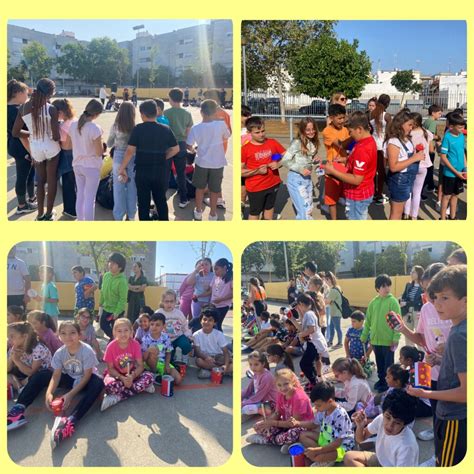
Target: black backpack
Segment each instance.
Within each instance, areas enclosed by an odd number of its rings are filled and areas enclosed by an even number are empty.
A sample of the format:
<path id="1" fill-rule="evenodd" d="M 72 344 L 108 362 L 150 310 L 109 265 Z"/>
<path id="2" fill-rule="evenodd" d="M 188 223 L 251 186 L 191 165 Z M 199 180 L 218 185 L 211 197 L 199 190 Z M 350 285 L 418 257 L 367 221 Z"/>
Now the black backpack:
<path id="1" fill-rule="evenodd" d="M 349 318 L 353 312 L 353 310 L 351 306 L 350 305 L 348 300 L 338 288 L 334 288 L 340 293 L 341 296 L 342 306 L 341 308 L 335 300 L 334 303 L 338 309 L 342 314 L 342 318 L 345 319 Z"/>

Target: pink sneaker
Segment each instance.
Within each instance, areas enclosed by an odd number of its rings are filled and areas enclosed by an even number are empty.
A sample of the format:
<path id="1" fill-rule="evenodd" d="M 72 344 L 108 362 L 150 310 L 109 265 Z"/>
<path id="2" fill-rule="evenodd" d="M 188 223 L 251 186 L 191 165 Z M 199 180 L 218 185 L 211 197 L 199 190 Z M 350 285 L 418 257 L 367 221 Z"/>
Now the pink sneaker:
<path id="1" fill-rule="evenodd" d="M 75 430 L 75 425 L 73 420 L 69 417 L 56 417 L 52 430 L 51 435 L 51 448 L 54 450 L 58 445 L 62 441 L 67 438 L 71 437 Z"/>
<path id="2" fill-rule="evenodd" d="M 24 415 L 25 407 L 21 404 L 15 404 L 10 410 L 7 415 L 7 432 L 18 428 L 26 424 L 27 421 Z"/>

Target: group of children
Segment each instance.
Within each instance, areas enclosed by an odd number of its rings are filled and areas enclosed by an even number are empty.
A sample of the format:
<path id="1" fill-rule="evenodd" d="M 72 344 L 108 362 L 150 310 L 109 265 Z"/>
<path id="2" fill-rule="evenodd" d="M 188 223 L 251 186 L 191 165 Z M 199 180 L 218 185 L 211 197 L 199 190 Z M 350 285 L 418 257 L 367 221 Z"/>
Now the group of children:
<path id="1" fill-rule="evenodd" d="M 458 195 L 462 193 L 467 179 L 466 144 L 466 123 L 461 108 L 447 114 L 445 131 L 442 141 L 437 132 L 437 122 L 443 110 L 435 105 L 430 106 L 428 118 L 423 122 L 422 116 L 405 108 L 392 117 L 386 110 L 390 103 L 390 97 L 384 94 L 370 102 L 367 112 L 357 112 L 347 115 L 345 106 L 340 103 L 329 104 L 327 124 L 321 133 L 327 156 L 323 161 L 318 155 L 320 136 L 316 119 L 306 116 L 297 124 L 297 136 L 286 150 L 278 141 L 266 137 L 264 119 L 252 115 L 249 108 L 242 105 L 241 159 L 242 169 L 242 205 L 248 200 L 248 220 L 273 219 L 276 198 L 282 182 L 278 169 L 282 167 L 287 168 L 286 186 L 298 220 L 311 220 L 313 216 L 314 189 L 313 178 L 315 172 L 319 180 L 319 196 L 321 208 L 333 220 L 337 219 L 337 204 L 344 204 L 346 218 L 350 220 L 367 220 L 370 204 L 384 205 L 388 199 L 383 192 L 385 183 L 388 188 L 390 204 L 390 220 L 418 219 L 421 199 L 426 200 L 426 192 L 434 192 L 433 168 L 436 149 L 440 157 L 438 202 L 441 219 L 456 219 Z"/>
<path id="2" fill-rule="evenodd" d="M 96 197 L 100 183 L 104 157 L 109 146 L 113 162 L 113 215 L 115 220 L 133 220 L 138 209 L 139 220 L 149 220 L 155 217 L 150 211 L 152 198 L 158 220 L 168 220 L 167 192 L 172 171 L 177 185 L 180 209 L 189 206 L 187 178 L 187 165 L 193 166 L 192 184 L 196 195 L 195 220 L 202 220 L 203 204 L 208 203 L 210 207 L 209 220 L 217 220 L 216 207 L 226 208 L 222 193 L 223 170 L 227 163 L 225 156 L 231 131 L 230 117 L 213 99 L 204 100 L 200 107 L 203 122 L 194 125 L 191 114 L 182 107 L 183 91 L 177 88 L 169 90 L 169 108 L 165 110 L 164 102 L 160 99 L 142 101 L 139 106 L 142 123 L 136 124 L 136 112 L 134 103 L 125 100 L 121 103 L 107 141 L 103 141 L 103 129 L 96 121 L 103 111 L 103 103 L 96 99 L 90 100 L 78 119 L 69 98 L 51 100 L 55 93 L 55 83 L 47 78 L 40 79 L 28 100 L 28 85 L 12 79 L 8 84 L 8 152 L 15 160 L 17 171 L 16 192 L 18 200 L 17 215 L 38 210 L 37 220 L 55 220 L 53 211 L 58 179 L 62 180 L 64 215 L 77 220 L 94 220 Z M 35 178 L 37 185 L 36 195 L 33 188 Z M 210 197 L 203 198 L 207 191 Z"/>
<path id="3" fill-rule="evenodd" d="M 248 357 L 250 383 L 241 394 L 241 415 L 261 417 L 254 426 L 255 432 L 247 437 L 248 443 L 281 446 L 281 452 L 287 454 L 294 443 L 303 444 L 307 465 L 326 466 L 342 462 L 347 466 L 419 466 L 419 448 L 412 428 L 416 417 L 433 417 L 433 429 L 419 432 L 418 437 L 425 441 L 434 440 L 435 457 L 424 464 L 446 467 L 458 464 L 466 453 L 466 386 L 466 316 L 467 270 L 464 253 L 458 250 L 447 266 L 439 262 L 428 266 L 420 281 L 424 290 L 417 328 L 410 329 L 400 315 L 396 326 L 390 325 L 386 317 L 389 312 L 401 313 L 398 301 L 391 293 L 391 281 L 388 275 L 379 275 L 375 280 L 376 297 L 368 304 L 366 314 L 356 310 L 351 316 L 351 324 L 344 341 L 345 356 L 334 360 L 329 370 L 322 370 L 321 363 L 329 364 L 327 348 L 318 320 L 322 312 L 311 293 L 300 293 L 296 298 L 296 305 L 272 315 L 265 311 L 257 318 L 250 307 L 243 307 L 242 325 L 244 333 L 256 334 L 243 347 L 244 352 L 252 351 Z M 414 370 L 422 360 L 431 367 L 431 388 L 415 386 Z M 371 375 L 371 351 L 375 354 L 377 377 L 373 392 L 367 380 Z M 393 359 L 402 333 L 408 344 L 400 349 L 398 363 Z M 302 356 L 299 364 L 302 373 L 294 372 L 293 356 Z M 366 450 L 366 440 L 375 441 L 375 453 Z M 307 379 L 307 384 L 303 387 L 301 379 Z"/>
<path id="4" fill-rule="evenodd" d="M 51 267 L 44 267 L 43 296 L 35 297 L 43 303 L 43 310 L 30 311 L 26 316 L 22 306 L 8 306 L 8 381 L 18 398 L 7 414 L 7 430 L 13 430 L 27 423 L 25 411 L 46 387 L 45 404 L 47 409 L 54 412 L 52 404 L 59 387 L 66 391 L 59 396 L 62 400 L 62 414 L 56 417 L 51 434 L 51 445 L 53 449 L 63 440 L 72 436 L 81 418 L 99 399 L 103 411 L 120 402 L 143 392 L 154 393 L 156 384 L 161 385 L 163 375 L 171 376 L 176 386 L 182 382 L 190 354 L 194 355 L 199 378 L 210 379 L 212 370 L 218 370 L 224 375 L 232 376 L 232 362 L 231 347 L 217 323 L 221 320 L 218 308 L 210 304 L 201 308 L 199 329 L 192 333 L 188 325 L 188 319 L 177 307 L 177 294 L 169 289 L 163 292 L 160 307 L 156 312 L 145 306 L 135 324 L 124 316 L 126 298 L 121 302 L 121 292 L 125 258 L 116 252 L 109 257 L 109 271 L 104 276 L 101 289 L 101 326 L 110 338 L 103 353 L 97 338 L 94 326 L 94 293 L 96 286 L 84 273 L 83 267 L 74 267 L 76 302 L 84 306 L 76 307 L 74 320 L 61 321 L 58 327 L 58 317 L 47 313 L 52 304 L 57 309 L 59 301 Z M 98 364 L 103 361 L 107 365 L 101 375 Z M 82 397 L 78 403 L 74 399 L 80 392 Z"/>

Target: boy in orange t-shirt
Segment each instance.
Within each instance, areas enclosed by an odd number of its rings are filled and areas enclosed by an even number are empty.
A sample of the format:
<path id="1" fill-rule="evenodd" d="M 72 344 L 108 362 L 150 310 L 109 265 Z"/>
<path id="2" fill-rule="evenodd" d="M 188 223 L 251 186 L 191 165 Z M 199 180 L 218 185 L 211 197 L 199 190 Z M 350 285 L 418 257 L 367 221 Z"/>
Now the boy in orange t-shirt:
<path id="1" fill-rule="evenodd" d="M 344 173 L 347 171 L 344 165 L 347 158 L 346 147 L 352 140 L 348 130 L 344 125 L 346 118 L 346 111 L 345 107 L 339 104 L 331 104 L 328 109 L 329 121 L 329 125 L 325 127 L 322 133 L 326 150 L 327 161 L 333 163 L 335 169 Z M 329 211 L 331 220 L 337 220 L 337 211 L 336 206 L 338 201 L 343 195 L 343 183 L 337 179 L 329 175 L 325 175 L 325 190 L 324 203 L 329 206 Z"/>

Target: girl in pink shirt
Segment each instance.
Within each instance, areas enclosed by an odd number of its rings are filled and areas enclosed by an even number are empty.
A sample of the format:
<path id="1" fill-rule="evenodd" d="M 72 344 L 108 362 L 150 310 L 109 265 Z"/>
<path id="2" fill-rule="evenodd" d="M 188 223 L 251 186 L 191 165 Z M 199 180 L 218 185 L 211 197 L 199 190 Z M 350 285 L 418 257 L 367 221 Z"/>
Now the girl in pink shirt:
<path id="1" fill-rule="evenodd" d="M 300 434 L 304 429 L 300 427 L 294 427 L 294 420 L 303 421 L 311 421 L 314 417 L 310 400 L 300 384 L 294 372 L 288 369 L 280 369 L 276 376 L 276 385 L 279 393 L 278 394 L 276 405 L 276 411 L 271 415 L 258 422 L 254 426 L 256 433 L 247 437 L 249 443 L 261 444 L 288 445 L 298 441 Z"/>
<path id="2" fill-rule="evenodd" d="M 57 330 L 55 322 L 51 316 L 39 310 L 28 312 L 27 319 L 32 326 L 38 337 L 38 340 L 44 344 L 50 351 L 52 356 L 63 344 L 56 334 L 56 330 Z"/>
<path id="3" fill-rule="evenodd" d="M 131 397 L 141 392 L 145 391 L 149 393 L 154 393 L 155 389 L 153 384 L 154 378 L 152 373 L 144 370 L 144 365 L 140 345 L 136 340 L 132 339 L 133 334 L 131 322 L 126 318 L 118 318 L 115 322 L 113 329 L 114 340 L 110 342 L 106 349 L 103 359 L 107 364 L 106 372 L 104 374 L 105 394 L 101 407 L 101 412 L 121 401 Z"/>
<path id="4" fill-rule="evenodd" d="M 233 295 L 233 264 L 223 257 L 215 262 L 214 269 L 214 277 L 211 283 L 211 297 L 210 302 L 216 307 L 218 314 L 215 328 L 222 332 L 222 323 L 232 303 Z"/>
<path id="5" fill-rule="evenodd" d="M 265 354 L 254 350 L 248 357 L 249 366 L 254 375 L 246 389 L 241 393 L 241 400 L 242 414 L 247 415 L 251 415 L 262 414 L 262 410 L 265 409 L 265 414 L 269 415 L 274 411 L 278 394 L 273 376 L 269 369 L 268 361 Z"/>

